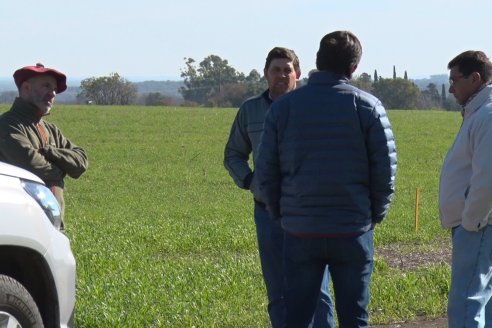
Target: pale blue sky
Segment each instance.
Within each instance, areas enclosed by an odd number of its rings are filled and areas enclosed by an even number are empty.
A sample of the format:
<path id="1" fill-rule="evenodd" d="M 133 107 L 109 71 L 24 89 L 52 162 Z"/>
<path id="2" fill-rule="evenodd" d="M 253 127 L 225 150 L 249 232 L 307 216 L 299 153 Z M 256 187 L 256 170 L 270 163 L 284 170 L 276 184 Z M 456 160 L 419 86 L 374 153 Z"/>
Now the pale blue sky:
<path id="1" fill-rule="evenodd" d="M 315 66 L 315 56 L 321 37 L 331 31 L 343 29 L 352 30 L 359 38 L 363 46 L 363 57 L 356 74 L 366 72 L 372 75 L 376 68 L 380 76 L 391 78 L 394 64 L 399 77 L 407 70 L 409 78 L 420 78 L 435 74 L 447 74 L 447 62 L 460 52 L 471 49 L 482 50 L 492 57 L 491 24 L 492 0 L 337 0 L 249 0 L 245 1 L 223 0 L 142 0 L 136 1 L 114 0 L 44 0 L 3 0 L 0 11 L 0 77 L 9 77 L 19 67 L 40 62 L 65 72 L 69 78 L 81 78 L 106 75 L 114 71 L 131 80 L 141 77 L 160 79 L 179 79 L 180 71 L 185 65 L 184 57 L 192 57 L 198 62 L 211 54 L 218 55 L 239 71 L 247 74 L 253 69 L 262 70 L 267 52 L 274 46 L 285 46 L 294 49 L 300 58 L 303 77 Z"/>

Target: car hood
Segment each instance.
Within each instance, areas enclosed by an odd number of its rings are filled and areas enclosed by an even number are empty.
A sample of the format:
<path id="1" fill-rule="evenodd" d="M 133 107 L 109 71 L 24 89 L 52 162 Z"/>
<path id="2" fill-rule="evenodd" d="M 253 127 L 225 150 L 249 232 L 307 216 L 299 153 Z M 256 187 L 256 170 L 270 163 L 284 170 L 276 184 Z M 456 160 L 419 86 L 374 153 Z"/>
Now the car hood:
<path id="1" fill-rule="evenodd" d="M 39 183 L 43 183 L 43 181 L 38 177 L 32 173 L 26 170 L 3 162 L 0 162 L 0 175 L 3 175 L 15 177 L 23 179 L 28 180 L 34 181 Z"/>

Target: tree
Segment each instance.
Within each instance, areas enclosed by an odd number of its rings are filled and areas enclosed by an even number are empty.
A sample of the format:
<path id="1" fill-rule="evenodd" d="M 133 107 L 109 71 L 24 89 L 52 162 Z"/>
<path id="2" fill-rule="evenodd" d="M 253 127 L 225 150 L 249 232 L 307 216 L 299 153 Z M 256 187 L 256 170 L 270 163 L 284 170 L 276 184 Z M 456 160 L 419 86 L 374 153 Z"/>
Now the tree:
<path id="1" fill-rule="evenodd" d="M 144 102 L 146 106 L 156 106 L 161 105 L 162 98 L 162 94 L 159 92 L 149 92 L 144 98 Z"/>
<path id="2" fill-rule="evenodd" d="M 459 111 L 463 108 L 456 102 L 453 95 L 448 92 L 447 96 L 446 93 L 446 89 L 445 84 L 442 84 L 441 103 L 441 108 L 442 106 L 445 110 L 452 111 Z"/>
<path id="3" fill-rule="evenodd" d="M 13 103 L 13 102 L 18 95 L 18 92 L 16 91 L 4 91 L 0 93 L 0 103 L 4 103 L 9 104 Z"/>
<path id="4" fill-rule="evenodd" d="M 354 79 L 352 79 L 350 83 L 358 88 L 368 92 L 372 92 L 373 86 L 372 79 L 371 81 L 371 76 L 367 73 L 363 73 Z"/>
<path id="5" fill-rule="evenodd" d="M 446 97 L 445 84 L 442 84 L 441 93 L 441 104 L 443 107 L 446 101 Z"/>
<path id="6" fill-rule="evenodd" d="M 253 69 L 245 79 L 245 81 L 244 81 L 247 85 L 247 91 L 248 91 L 246 95 L 248 97 L 259 94 L 267 88 L 267 83 L 265 78 L 261 76 L 259 72 L 257 70 Z"/>
<path id="7" fill-rule="evenodd" d="M 378 82 L 373 84 L 373 94 L 380 99 L 386 108 L 391 109 L 413 109 L 418 108 L 418 102 L 421 97 L 421 93 L 418 87 L 410 81 L 401 78 L 391 79 L 387 79 L 379 78 Z"/>
<path id="8" fill-rule="evenodd" d="M 408 77 L 406 69 L 404 72 L 404 79 L 407 80 L 408 80 Z"/>
<path id="9" fill-rule="evenodd" d="M 440 107 L 441 105 L 441 96 L 439 95 L 439 91 L 437 90 L 437 86 L 433 83 L 429 83 L 426 90 L 422 91 L 422 102 L 423 100 L 422 107 L 425 108 L 431 108 Z"/>
<path id="10" fill-rule="evenodd" d="M 260 82 L 261 78 L 261 76 L 259 72 L 255 69 L 253 69 L 245 79 L 245 81 L 249 83 L 253 83 Z"/>
<path id="11" fill-rule="evenodd" d="M 393 69 L 393 79 L 396 79 L 396 69 L 394 64 Z"/>
<path id="12" fill-rule="evenodd" d="M 90 101 L 100 105 L 126 105 L 135 103 L 137 96 L 137 89 L 132 83 L 122 77 L 117 73 L 112 73 L 108 76 L 98 77 L 99 78 L 93 77 L 82 80 L 80 87 L 81 91 L 77 96 L 77 100 L 86 102 Z"/>
<path id="13" fill-rule="evenodd" d="M 378 81 L 378 77 L 377 70 L 374 70 L 374 83 L 377 83 Z"/>
<path id="14" fill-rule="evenodd" d="M 207 104 L 211 97 L 220 97 L 224 85 L 244 82 L 245 78 L 244 74 L 237 72 L 233 67 L 229 65 L 227 60 L 223 59 L 216 55 L 209 55 L 196 67 L 194 58 L 185 58 L 186 69 L 181 70 L 181 77 L 183 77 L 185 86 L 179 90 L 185 100 L 189 102 L 195 102 L 201 104 Z"/>
<path id="15" fill-rule="evenodd" d="M 175 106 L 179 104 L 178 100 L 175 98 L 161 94 L 160 92 L 150 92 L 142 95 L 141 100 L 145 106 Z"/>
<path id="16" fill-rule="evenodd" d="M 248 93 L 248 89 L 247 85 L 243 84 L 235 83 L 230 83 L 222 86 L 222 93 L 217 93 L 210 97 L 208 100 L 207 106 L 214 107 L 239 107 L 245 99 L 249 97 Z"/>

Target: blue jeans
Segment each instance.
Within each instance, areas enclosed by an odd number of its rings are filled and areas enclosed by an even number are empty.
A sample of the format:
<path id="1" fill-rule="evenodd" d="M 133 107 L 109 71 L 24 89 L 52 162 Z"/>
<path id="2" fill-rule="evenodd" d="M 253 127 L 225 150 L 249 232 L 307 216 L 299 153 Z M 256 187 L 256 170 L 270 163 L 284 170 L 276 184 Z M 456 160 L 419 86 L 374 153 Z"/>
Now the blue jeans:
<path id="1" fill-rule="evenodd" d="M 489 225 L 477 232 L 470 232 L 459 226 L 453 229 L 452 238 L 453 249 L 452 252 L 452 263 L 451 284 L 448 301 L 448 324 L 450 328 L 477 327 L 481 328 L 486 327 L 492 327 L 492 302 L 489 301 L 492 295 L 492 226 Z"/>
<path id="2" fill-rule="evenodd" d="M 323 278 L 323 273 L 327 264 L 332 279 L 335 296 L 339 327 L 368 327 L 368 315 L 367 308 L 369 301 L 369 287 L 373 264 L 373 229 L 357 237 L 345 238 L 301 238 L 285 233 L 284 238 L 284 260 L 285 282 L 284 292 L 286 307 L 286 314 L 283 327 L 303 328 L 308 326 L 315 309 L 319 293 L 319 286 Z"/>
<path id="3" fill-rule="evenodd" d="M 282 260 L 283 253 L 284 233 L 279 222 L 272 220 L 265 209 L 255 202 L 254 214 L 256 227 L 259 253 L 263 276 L 266 287 L 269 302 L 268 307 L 268 311 L 273 328 L 282 327 L 283 318 L 285 309 L 283 290 L 283 286 L 284 276 Z M 319 294 L 318 303 L 314 317 L 313 318 L 314 309 L 310 319 L 312 328 L 325 327 L 330 328 L 334 327 L 333 310 L 333 303 L 329 291 L 329 274 L 327 269 L 322 275 L 323 279 L 320 279 L 317 289 Z M 321 294 L 319 292 L 321 287 Z"/>

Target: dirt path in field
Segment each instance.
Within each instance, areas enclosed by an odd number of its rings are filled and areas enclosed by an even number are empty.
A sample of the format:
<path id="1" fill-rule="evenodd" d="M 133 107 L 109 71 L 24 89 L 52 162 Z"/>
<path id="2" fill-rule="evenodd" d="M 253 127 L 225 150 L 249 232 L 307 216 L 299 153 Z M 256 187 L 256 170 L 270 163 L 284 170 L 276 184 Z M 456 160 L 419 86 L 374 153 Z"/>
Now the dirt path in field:
<path id="1" fill-rule="evenodd" d="M 447 326 L 447 319 L 445 318 L 436 318 L 438 319 L 434 319 L 428 320 L 424 319 L 416 321 L 410 322 L 401 323 L 397 323 L 386 325 L 382 325 L 370 326 L 373 328 L 446 328 Z"/>
<path id="2" fill-rule="evenodd" d="M 435 242 L 431 249 L 421 250 L 420 249 L 418 244 L 412 245 L 407 245 L 403 246 L 398 244 L 380 246 L 375 248 L 375 258 L 382 258 L 390 267 L 399 269 L 403 271 L 419 268 L 423 268 L 440 263 L 446 263 L 451 264 L 451 245 L 449 240 L 440 240 Z"/>
<path id="3" fill-rule="evenodd" d="M 451 246 L 449 240 L 443 240 L 437 242 L 435 246 L 430 250 L 409 252 L 399 245 L 389 245 L 375 248 L 375 257 L 383 258 L 390 267 L 397 268 L 403 271 L 420 267 L 424 267 L 438 263 L 451 263 Z M 424 318 L 420 318 L 412 322 L 394 323 L 386 325 L 380 325 L 370 326 L 373 328 L 447 328 L 447 319 L 444 314 L 442 318 L 436 318 L 432 319 Z"/>

